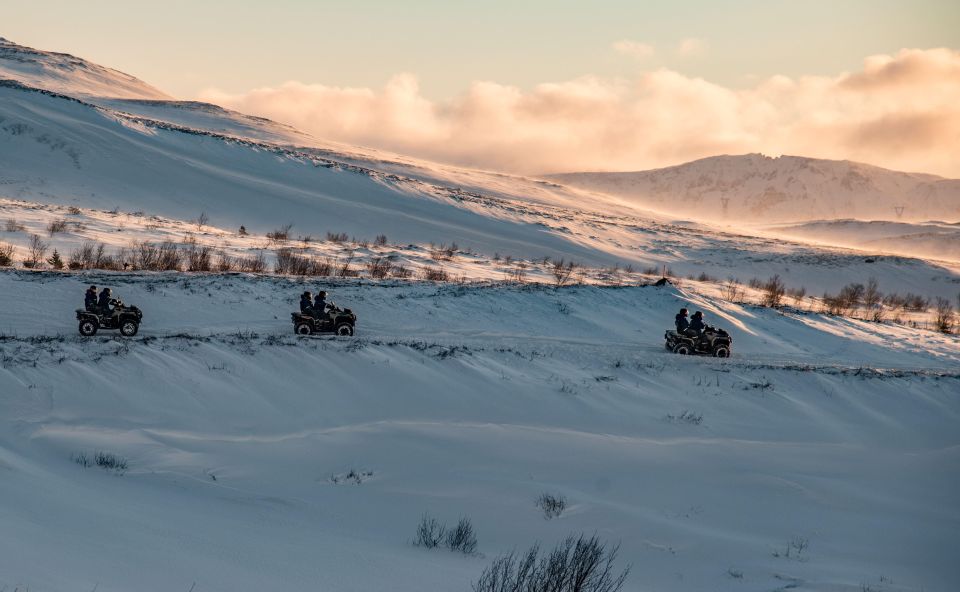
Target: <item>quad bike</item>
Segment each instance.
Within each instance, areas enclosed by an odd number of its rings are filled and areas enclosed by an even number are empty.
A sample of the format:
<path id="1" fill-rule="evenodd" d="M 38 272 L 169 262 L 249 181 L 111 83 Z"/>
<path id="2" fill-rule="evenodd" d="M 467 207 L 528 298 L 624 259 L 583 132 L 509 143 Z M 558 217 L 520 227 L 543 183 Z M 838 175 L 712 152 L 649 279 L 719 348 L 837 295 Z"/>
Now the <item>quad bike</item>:
<path id="1" fill-rule="evenodd" d="M 353 336 L 357 316 L 348 308 L 342 309 L 332 303 L 327 305 L 327 309 L 324 314 L 318 318 L 311 315 L 297 312 L 291 313 L 295 333 L 299 335 L 310 335 L 320 333 L 330 333 L 340 336 Z"/>
<path id="2" fill-rule="evenodd" d="M 79 321 L 79 333 L 84 336 L 94 336 L 99 329 L 119 330 L 123 336 L 131 337 L 137 334 L 142 318 L 142 311 L 137 306 L 126 306 L 119 300 L 115 300 L 110 303 L 115 307 L 111 313 L 103 314 L 83 309 L 76 309 L 76 317 Z"/>
<path id="3" fill-rule="evenodd" d="M 707 326 L 699 337 L 686 334 L 671 330 L 665 331 L 665 348 L 671 352 L 683 355 L 709 355 L 721 358 L 731 357 L 732 337 L 724 330 Z"/>

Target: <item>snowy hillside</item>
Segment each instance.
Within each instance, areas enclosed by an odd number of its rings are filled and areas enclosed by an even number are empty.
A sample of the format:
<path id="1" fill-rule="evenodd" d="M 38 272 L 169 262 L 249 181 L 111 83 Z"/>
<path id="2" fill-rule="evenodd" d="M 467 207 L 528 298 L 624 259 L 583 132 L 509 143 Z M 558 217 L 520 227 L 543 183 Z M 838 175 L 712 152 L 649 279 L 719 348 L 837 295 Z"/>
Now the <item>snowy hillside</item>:
<path id="1" fill-rule="evenodd" d="M 93 274 L 82 277 L 0 273 L 0 356 L 0 465 L 4 486 L 0 488 L 0 588 L 229 591 L 241 589 L 466 590 L 495 555 L 539 541 L 550 546 L 572 532 L 595 533 L 621 545 L 620 564 L 633 564 L 627 590 L 825 590 L 948 591 L 959 577 L 952 550 L 959 524 L 955 497 L 960 411 L 957 338 L 877 324 L 744 308 L 666 288 L 536 288 L 323 282 L 333 299 L 358 311 L 359 337 L 347 341 L 292 336 L 288 313 L 304 285 L 292 280 L 237 276 L 127 275 Z M 146 310 L 142 334 L 133 340 L 76 338 L 72 311 L 88 282 L 113 286 L 122 298 Z M 735 358 L 724 362 L 673 356 L 660 348 L 662 330 L 680 304 L 706 310 L 710 321 L 734 330 Z M 465 515 L 475 524 L 479 545 L 474 557 L 410 546 L 417 523 L 424 512 L 450 523 Z M 124 472 L 79 466 L 73 458 L 107 451 L 128 461 Z M 548 521 L 533 502 L 543 492 L 566 497 L 568 508 Z"/>
<path id="2" fill-rule="evenodd" d="M 772 158 L 757 153 L 739 156 L 715 156 L 672 167 L 647 171 L 614 173 L 571 173 L 548 176 L 560 183 L 630 199 L 638 205 L 718 223 L 760 222 L 764 223 L 791 222 L 839 218 L 869 220 L 960 220 L 960 180 L 952 180 L 926 174 L 896 172 L 860 163 L 787 156 Z"/>
<path id="3" fill-rule="evenodd" d="M 861 249 L 870 252 L 882 252 L 922 258 L 960 262 L 960 224 L 939 222 L 909 223 L 886 221 L 831 220 L 811 222 L 798 225 L 778 225 L 768 230 L 779 236 L 785 236 L 797 240 L 819 241 L 828 244 Z"/>
<path id="4" fill-rule="evenodd" d="M 168 95 L 132 76 L 112 69 L 103 67 L 72 55 L 39 50 L 19 45 L 0 37 L 0 79 L 16 80 L 28 85 L 75 96 L 91 96 L 136 99 L 171 99 Z"/>

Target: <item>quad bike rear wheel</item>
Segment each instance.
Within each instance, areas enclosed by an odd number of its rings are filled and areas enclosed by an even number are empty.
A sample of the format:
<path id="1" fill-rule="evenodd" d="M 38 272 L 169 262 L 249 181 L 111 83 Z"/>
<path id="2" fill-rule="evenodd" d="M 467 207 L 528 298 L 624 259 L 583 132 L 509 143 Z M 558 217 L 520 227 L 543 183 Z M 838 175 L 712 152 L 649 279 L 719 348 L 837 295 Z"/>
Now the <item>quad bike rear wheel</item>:
<path id="1" fill-rule="evenodd" d="M 309 323 L 302 322 L 295 325 L 295 333 L 299 335 L 312 335 L 312 329 Z"/>
<path id="2" fill-rule="evenodd" d="M 81 335 L 86 336 L 92 336 L 96 334 L 99 327 L 98 323 L 94 320 L 89 319 L 85 319 L 80 322 L 79 327 L 79 331 Z"/>
<path id="3" fill-rule="evenodd" d="M 692 352 L 692 350 L 688 343 L 680 342 L 675 345 L 673 349 L 674 353 L 682 355 L 690 355 Z"/>
<path id="4" fill-rule="evenodd" d="M 120 332 L 123 336 L 130 337 L 135 336 L 138 331 L 138 323 L 132 320 L 123 321 L 120 327 Z"/>
<path id="5" fill-rule="evenodd" d="M 335 330 L 335 334 L 339 336 L 351 336 L 354 334 L 354 330 L 353 326 L 348 323 L 341 323 L 336 326 Z"/>

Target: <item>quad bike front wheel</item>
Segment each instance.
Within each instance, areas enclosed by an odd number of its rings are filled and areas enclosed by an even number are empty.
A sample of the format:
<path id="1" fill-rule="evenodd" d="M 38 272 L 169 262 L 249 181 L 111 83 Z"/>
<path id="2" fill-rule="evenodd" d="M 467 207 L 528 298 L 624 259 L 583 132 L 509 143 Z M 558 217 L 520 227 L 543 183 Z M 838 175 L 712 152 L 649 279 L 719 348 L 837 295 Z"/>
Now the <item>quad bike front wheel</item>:
<path id="1" fill-rule="evenodd" d="M 139 327 L 137 322 L 131 320 L 127 320 L 122 323 L 120 327 L 120 332 L 123 336 L 127 337 L 131 337 L 136 335 Z"/>
<path id="2" fill-rule="evenodd" d="M 335 334 L 339 336 L 354 336 L 354 330 L 353 326 L 348 323 L 341 323 L 336 326 L 335 330 Z"/>
<path id="3" fill-rule="evenodd" d="M 672 351 L 677 354 L 684 355 L 691 355 L 692 351 L 691 347 L 686 343 L 681 342 L 675 345 Z"/>
<path id="4" fill-rule="evenodd" d="M 724 345 L 717 345 L 713 351 L 713 355 L 718 358 L 726 358 L 730 357 L 730 350 L 728 346 Z"/>
<path id="5" fill-rule="evenodd" d="M 79 325 L 79 331 L 81 335 L 86 336 L 92 336 L 96 334 L 99 327 L 97 322 L 93 320 L 86 319 L 81 321 Z"/>
<path id="6" fill-rule="evenodd" d="M 312 335 L 312 330 L 311 326 L 307 323 L 297 323 L 295 326 L 295 333 L 299 335 Z"/>

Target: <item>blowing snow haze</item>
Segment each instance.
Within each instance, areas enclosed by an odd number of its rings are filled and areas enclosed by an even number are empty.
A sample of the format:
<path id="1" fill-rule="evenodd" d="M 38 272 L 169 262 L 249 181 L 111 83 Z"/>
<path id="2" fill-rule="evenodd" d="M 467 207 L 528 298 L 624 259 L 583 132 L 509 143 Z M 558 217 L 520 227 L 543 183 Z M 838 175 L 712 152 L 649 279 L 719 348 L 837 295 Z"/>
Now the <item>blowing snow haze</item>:
<path id="1" fill-rule="evenodd" d="M 234 591 L 242 590 L 627 592 L 770 591 L 949 592 L 959 579 L 960 353 L 956 310 L 960 288 L 959 182 L 929 173 L 899 172 L 843 159 L 882 153 L 885 134 L 868 123 L 893 111 L 902 82 L 950 72 L 956 52 L 931 50 L 868 60 L 862 71 L 827 79 L 769 80 L 741 93 L 662 70 L 638 92 L 595 80 L 517 91 L 490 83 L 440 107 L 423 98 L 410 78 L 381 94 L 354 89 L 269 89 L 207 101 L 178 99 L 133 76 L 76 56 L 0 42 L 0 591 Z M 742 135 L 782 124 L 801 138 L 815 119 L 839 159 L 757 155 Z M 925 135 L 905 131 L 897 163 L 927 162 L 956 124 L 945 94 L 910 99 L 945 125 Z M 83 298 L 92 283 L 134 307 L 117 314 Z M 691 38 L 678 45 L 678 59 L 702 59 L 710 44 Z M 637 61 L 663 50 L 639 41 L 615 44 Z M 810 101 L 834 106 L 810 120 L 783 115 Z M 703 312 L 708 329 L 684 329 L 680 308 Z M 321 291 L 344 310 L 333 315 L 302 295 Z M 760 104 L 770 107 L 746 128 L 732 114 Z M 955 162 L 941 154 L 914 170 L 952 170 Z M 650 171 L 627 165 L 653 156 L 650 166 L 706 157 Z M 680 122 L 677 88 L 697 115 Z M 847 153 L 843 141 L 881 138 Z M 698 112 L 711 95 L 720 111 Z M 844 130 L 836 118 L 859 117 Z"/>

